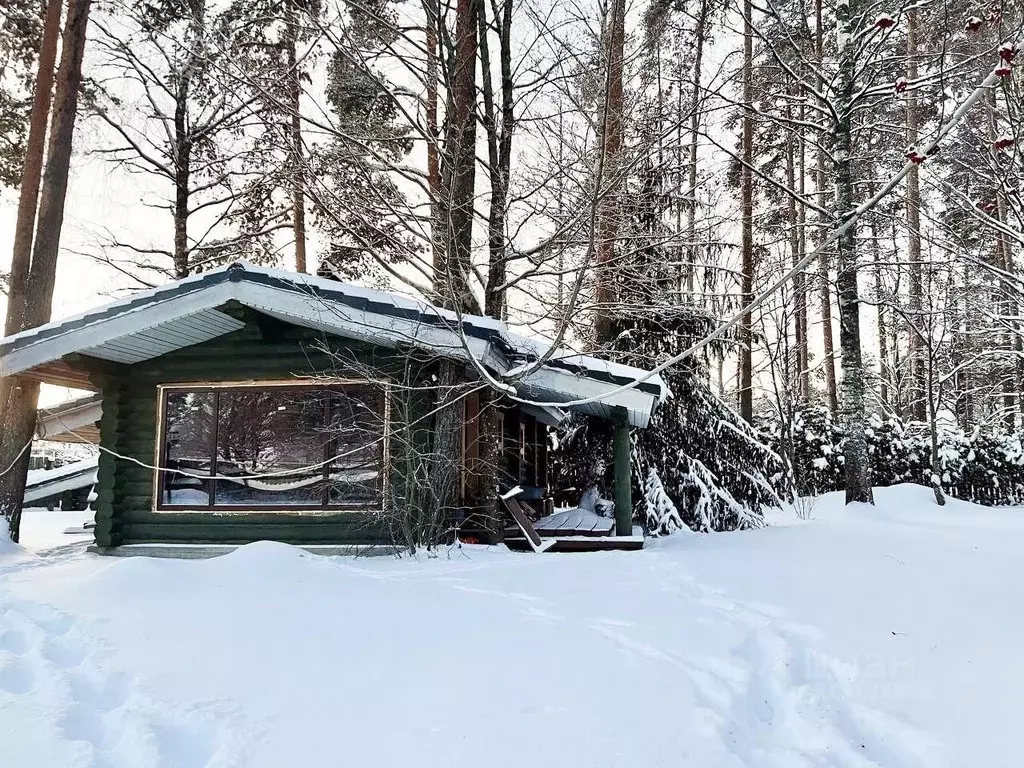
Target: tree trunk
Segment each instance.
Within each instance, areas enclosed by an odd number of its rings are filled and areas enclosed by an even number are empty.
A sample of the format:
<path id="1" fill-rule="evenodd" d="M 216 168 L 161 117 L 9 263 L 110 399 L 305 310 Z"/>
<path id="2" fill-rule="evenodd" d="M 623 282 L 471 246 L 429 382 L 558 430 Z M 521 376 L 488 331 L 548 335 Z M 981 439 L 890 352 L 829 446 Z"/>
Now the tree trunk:
<path id="1" fill-rule="evenodd" d="M 956 302 L 956 324 L 959 343 L 955 345 L 952 360 L 952 367 L 959 371 L 953 383 L 958 394 L 956 402 L 958 424 L 967 432 L 974 424 L 975 416 L 974 373 L 969 366 L 964 365 L 966 360 L 973 359 L 974 351 L 972 310 L 977 300 L 971 281 L 971 276 L 975 268 L 973 264 L 965 261 L 960 270 L 959 295 Z"/>
<path id="2" fill-rule="evenodd" d="M 798 354 L 799 358 L 799 385 L 800 399 L 805 403 L 809 403 L 811 398 L 810 371 L 809 324 L 808 315 L 808 296 L 805 272 L 801 270 L 794 278 L 794 289 L 797 305 L 797 325 L 799 336 Z M 796 251 L 802 259 L 806 251 L 806 207 L 802 201 L 806 193 L 806 182 L 807 174 L 806 161 L 807 157 L 805 136 L 801 135 L 798 142 L 798 157 L 797 180 L 800 202 L 796 203 L 797 221 L 797 244 Z M 799 109 L 799 117 L 802 122 L 806 117 L 806 106 L 801 102 Z M 801 84 L 800 89 L 801 95 L 805 95 L 806 91 Z"/>
<path id="3" fill-rule="evenodd" d="M 484 123 L 487 130 L 490 185 L 490 196 L 488 226 L 488 276 L 485 288 L 485 315 L 502 320 L 505 308 L 505 292 L 503 288 L 506 279 L 507 257 L 505 232 L 507 199 L 509 186 L 512 149 L 512 137 L 515 125 L 511 43 L 512 0 L 503 0 L 501 17 L 495 20 L 498 24 L 501 97 L 501 117 L 499 125 L 495 115 L 495 108 L 490 72 L 489 47 L 487 41 L 486 0 L 479 0 L 481 62 L 483 71 Z"/>
<path id="4" fill-rule="evenodd" d="M 1015 428 L 1015 393 L 1018 383 L 1016 375 L 1017 363 L 1011 362 L 1005 365 L 1001 378 L 1002 392 L 1003 423 L 1007 431 L 1013 432 Z M 994 261 L 997 268 L 1011 274 L 1013 268 L 1011 246 L 1003 232 L 996 231 Z M 999 279 L 999 310 L 1005 324 L 1010 322 L 1009 317 L 1015 313 L 1011 296 L 1016 290 L 1012 282 L 1004 276 Z M 997 91 L 992 89 L 986 103 L 988 122 L 988 134 L 990 145 L 994 144 L 999 135 L 997 107 Z M 998 222 L 1005 224 L 1008 219 L 1008 208 L 1002 180 L 996 179 L 996 209 L 992 213 Z M 1008 328 L 1003 335 L 1002 347 L 1011 359 L 1015 344 L 1014 333 Z"/>
<path id="5" fill-rule="evenodd" d="M 741 213 L 742 221 L 741 238 L 742 268 L 741 305 L 746 306 L 753 301 L 753 176 L 752 172 L 753 152 L 752 60 L 753 54 L 751 17 L 752 11 L 752 0 L 744 0 L 743 6 L 744 22 L 743 61 L 743 92 L 744 110 L 742 123 Z M 750 424 L 753 420 L 752 350 L 753 346 L 752 313 L 748 313 L 743 316 L 740 327 L 739 404 L 739 415 Z"/>
<path id="6" fill-rule="evenodd" d="M 601 195 L 598 208 L 596 260 L 596 295 L 597 313 L 595 325 L 595 339 L 600 346 L 613 340 L 615 326 L 613 314 L 617 297 L 614 263 L 619 224 L 619 200 L 618 195 L 624 97 L 623 85 L 624 34 L 625 0 L 612 0 L 606 48 L 606 85 L 601 124 L 602 152 L 602 171 L 597 181 Z"/>
<path id="7" fill-rule="evenodd" d="M 485 314 L 496 319 L 503 319 L 508 307 L 503 286 L 506 279 L 507 263 L 506 222 L 513 133 L 515 125 L 511 41 L 512 0 L 503 0 L 499 17 L 495 19 L 498 30 L 501 103 L 499 124 L 497 119 L 491 75 L 485 0 L 479 0 L 478 10 L 480 27 L 479 49 L 483 73 L 484 123 L 487 133 L 490 186 L 491 191 L 488 224 L 488 274 L 485 289 Z M 498 487 L 499 397 L 492 389 L 481 392 L 478 424 L 480 445 L 477 469 L 480 498 L 476 500 L 476 510 L 483 520 L 491 541 L 498 542 L 504 538 L 503 518 L 499 513 L 496 497 Z"/>
<path id="8" fill-rule="evenodd" d="M 942 471 L 939 453 L 939 448 L 937 414 L 938 394 L 935 390 L 934 354 L 929 349 L 927 373 L 927 409 L 929 422 L 930 444 L 931 475 L 930 481 L 936 503 L 940 506 L 944 506 L 946 502 L 945 495 L 942 488 Z"/>
<path id="9" fill-rule="evenodd" d="M 792 376 L 787 376 L 790 380 L 787 387 L 791 392 L 795 385 L 797 402 L 804 399 L 804 381 L 807 376 L 806 356 L 806 311 L 803 275 L 802 270 L 794 275 L 793 284 L 793 342 L 792 362 L 787 362 L 787 371 L 792 369 Z M 796 265 L 803 257 L 800 235 L 801 226 L 796 195 L 787 195 L 787 213 L 791 262 Z M 797 139 L 789 134 L 786 145 L 786 164 L 787 184 L 791 190 L 798 190 L 796 152 Z M 791 117 L 791 107 L 786 106 L 787 117 Z"/>
<path id="10" fill-rule="evenodd" d="M 5 335 L 17 334 L 22 328 L 28 281 L 31 265 L 33 237 L 46 144 L 46 130 L 51 104 L 56 54 L 60 36 L 61 0 L 49 0 L 46 10 L 31 112 L 24 165 L 21 179 L 9 282 Z"/>
<path id="11" fill-rule="evenodd" d="M 873 502 L 866 434 L 865 386 L 860 331 L 856 225 L 848 228 L 838 240 L 837 277 L 840 323 L 840 342 L 843 370 L 842 391 L 842 412 L 845 431 L 844 455 L 846 502 Z M 839 66 L 836 105 L 837 118 L 834 129 L 835 151 L 835 224 L 840 225 L 849 220 L 854 209 L 852 148 L 853 106 L 857 60 L 856 54 L 857 46 L 853 37 L 855 12 L 850 3 L 842 3 L 837 6 L 836 19 L 839 41 Z"/>
<path id="12" fill-rule="evenodd" d="M 697 107 L 700 103 L 703 58 L 707 32 L 707 22 L 709 0 L 701 0 L 699 11 L 695 26 L 694 58 L 691 83 L 692 92 L 690 122 L 689 152 L 687 170 L 688 175 L 685 199 L 687 221 L 688 263 L 684 271 L 687 294 L 692 296 L 694 289 L 694 275 L 699 254 L 696 233 L 698 142 L 701 125 L 701 110 Z M 681 84 L 678 88 L 680 109 L 679 122 L 681 131 L 681 101 L 682 89 Z"/>
<path id="13" fill-rule="evenodd" d="M 50 319 L 61 228 L 63 220 L 74 129 L 81 79 L 81 72 L 91 0 L 69 0 L 50 129 L 50 144 L 42 186 L 21 331 L 43 324 Z M 35 427 L 39 387 L 37 382 L 19 380 L 6 386 L 6 402 L 0 403 L 0 478 L 0 513 L 7 519 L 12 540 L 18 541 L 22 506 L 30 453 L 29 449 Z"/>
<path id="14" fill-rule="evenodd" d="M 183 65 L 174 95 L 175 109 L 173 117 L 175 190 L 175 198 L 172 210 L 174 233 L 173 241 L 174 247 L 173 258 L 175 278 L 180 279 L 188 276 L 197 269 L 202 270 L 205 265 L 194 263 L 188 236 L 188 224 L 191 213 L 191 166 L 193 143 L 192 129 L 189 120 L 189 100 L 192 93 L 191 84 L 195 69 L 201 62 L 205 37 L 205 1 L 190 4 L 189 32 L 191 36 L 189 58 Z"/>
<path id="15" fill-rule="evenodd" d="M 885 285 L 881 262 L 881 254 L 878 240 L 879 236 L 877 229 L 877 217 L 872 215 L 870 224 L 872 251 L 873 256 L 879 351 L 879 370 L 880 390 L 879 395 L 882 407 L 886 411 L 890 410 L 889 378 L 888 327 L 885 305 Z"/>
<path id="16" fill-rule="evenodd" d="M 922 304 L 922 254 L 920 224 L 920 208 L 921 202 L 918 166 L 913 164 L 907 176 L 906 200 L 909 276 L 909 306 L 910 322 L 920 328 Z M 925 367 L 923 357 L 924 350 L 920 336 L 911 329 L 909 333 L 910 391 L 909 395 L 910 405 L 909 416 L 914 420 L 923 422 L 926 417 L 926 406 L 924 388 Z M 918 78 L 917 51 L 917 10 L 911 7 L 907 12 L 907 80 L 913 82 Z M 919 140 L 919 124 L 917 92 L 912 88 L 907 92 L 906 113 L 906 140 L 909 147 L 916 147 Z"/>
<path id="17" fill-rule="evenodd" d="M 903 398 L 904 393 L 903 380 L 900 374 L 904 367 L 904 361 L 901 355 L 900 329 L 907 325 L 894 322 L 886 324 L 889 335 L 887 349 L 891 357 L 891 370 L 893 374 L 893 385 L 889 393 L 892 410 L 896 413 L 903 414 L 908 407 Z M 903 271 L 900 257 L 899 245 L 902 228 L 895 217 L 890 217 L 890 225 L 888 235 L 892 247 L 888 257 L 890 263 L 894 265 L 895 275 L 890 274 L 890 285 L 888 293 L 895 300 L 901 295 L 902 287 Z"/>
<path id="18" fill-rule="evenodd" d="M 176 114 L 175 122 L 178 153 L 175 164 L 175 199 L 172 213 L 174 230 L 173 244 L 174 248 L 173 257 L 175 279 L 187 278 L 192 270 L 188 237 L 188 226 L 190 194 L 190 144 L 185 132 L 183 119 L 179 130 L 179 121 Z"/>
<path id="19" fill-rule="evenodd" d="M 828 405 L 833 414 L 838 413 L 838 398 L 835 353 L 832 323 L 832 306 L 830 294 L 829 256 L 827 251 L 822 253 L 819 263 L 820 306 L 822 325 L 824 363 Z M 819 92 L 824 92 L 824 80 L 821 74 L 824 60 L 823 23 L 822 0 L 815 0 L 816 21 L 815 44 L 815 56 L 819 74 L 817 84 Z M 816 183 L 819 198 L 818 203 L 822 208 L 826 208 L 826 195 L 827 179 L 825 150 L 818 149 Z M 820 240 L 826 237 L 830 224 L 826 217 L 822 216 L 818 234 Z"/>
<path id="20" fill-rule="evenodd" d="M 51 104 L 57 46 L 60 35 L 61 0 L 49 0 L 46 10 L 25 155 L 20 188 L 9 282 L 5 335 L 16 334 L 24 327 L 32 259 L 33 240 L 46 142 L 46 130 Z M 13 541 L 19 541 L 21 507 L 24 491 L 24 474 L 27 470 L 29 455 L 28 445 L 35 429 L 35 405 L 38 399 L 39 383 L 13 378 L 1 378 L 0 383 L 0 474 L 0 514 L 7 521 Z"/>
<path id="21" fill-rule="evenodd" d="M 442 177 L 445 223 L 445 268 L 439 276 L 442 304 L 469 312 L 479 311 L 470 287 L 474 209 L 476 149 L 476 120 L 477 0 L 458 0 L 456 8 L 455 53 L 450 76 L 450 108 L 447 134 L 445 139 L 444 170 Z"/>
<path id="22" fill-rule="evenodd" d="M 295 246 L 295 256 L 296 272 L 307 273 L 305 198 L 305 161 L 302 137 L 301 112 L 301 75 L 297 62 L 298 26 L 298 12 L 293 2 L 286 2 L 285 39 L 288 79 L 288 96 L 289 116 L 288 135 L 290 155 L 290 175 L 292 199 L 292 221 Z"/>
<path id="23" fill-rule="evenodd" d="M 426 31 L 426 105 L 425 109 L 428 135 L 427 148 L 428 187 L 430 196 L 432 256 L 433 267 L 436 278 L 444 274 L 444 266 L 442 236 L 443 226 L 441 222 L 441 180 L 438 142 L 439 138 L 438 117 L 438 37 L 437 32 L 438 16 L 436 3 L 428 1 L 423 3 L 427 14 Z"/>
<path id="24" fill-rule="evenodd" d="M 477 0 L 457 0 L 455 50 L 449 77 L 449 118 L 446 136 L 440 199 L 444 216 L 443 269 L 436 271 L 434 288 L 444 308 L 468 312 L 478 311 L 470 289 L 471 253 L 474 215 L 476 120 L 476 64 L 478 52 Z M 431 480 L 439 511 L 454 514 L 459 504 L 459 473 L 461 464 L 464 405 L 457 392 L 456 386 L 465 379 L 464 362 L 443 358 L 439 362 Z"/>

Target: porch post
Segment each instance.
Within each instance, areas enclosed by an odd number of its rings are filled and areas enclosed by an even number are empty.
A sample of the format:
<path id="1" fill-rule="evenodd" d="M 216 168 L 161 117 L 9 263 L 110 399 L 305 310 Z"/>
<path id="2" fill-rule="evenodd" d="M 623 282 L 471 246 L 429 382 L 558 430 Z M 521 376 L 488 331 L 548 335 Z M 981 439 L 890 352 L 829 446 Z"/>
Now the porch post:
<path id="1" fill-rule="evenodd" d="M 630 456 L 630 430 L 625 409 L 617 409 L 613 419 L 614 428 L 613 447 L 614 469 L 614 499 L 616 526 L 616 534 L 620 536 L 632 535 L 632 510 Z"/>

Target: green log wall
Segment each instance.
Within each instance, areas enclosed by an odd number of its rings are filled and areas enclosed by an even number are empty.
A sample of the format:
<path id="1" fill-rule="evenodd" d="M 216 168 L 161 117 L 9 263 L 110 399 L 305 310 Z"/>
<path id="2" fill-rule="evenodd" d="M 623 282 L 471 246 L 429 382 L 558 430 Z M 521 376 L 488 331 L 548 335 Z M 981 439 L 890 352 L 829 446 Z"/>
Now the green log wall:
<path id="1" fill-rule="evenodd" d="M 155 464 L 158 409 L 158 385 L 197 382 L 284 380 L 300 376 L 349 374 L 338 359 L 355 360 L 376 372 L 378 378 L 408 378 L 407 362 L 403 353 L 328 336 L 303 328 L 287 325 L 237 305 L 224 310 L 248 323 L 245 328 L 203 344 L 184 348 L 155 359 L 128 366 L 108 365 L 80 358 L 76 364 L 92 369 L 92 380 L 102 391 L 101 445 L 149 466 Z M 154 470 L 104 452 L 99 459 L 96 508 L 96 544 L 103 548 L 139 543 L 204 543 L 239 544 L 267 538 L 294 544 L 362 544 L 391 543 L 387 525 L 379 513 L 357 512 L 276 513 L 272 512 L 156 512 L 153 495 Z M 406 411 L 428 413 L 431 406 L 422 394 L 415 397 L 393 389 L 392 397 L 414 397 Z M 393 440 L 390 449 L 392 456 L 410 442 Z M 425 379 L 431 369 L 427 363 L 417 364 L 418 375 Z M 426 422 L 416 431 L 422 441 L 430 430 Z M 323 352 L 326 345 L 336 356 Z"/>

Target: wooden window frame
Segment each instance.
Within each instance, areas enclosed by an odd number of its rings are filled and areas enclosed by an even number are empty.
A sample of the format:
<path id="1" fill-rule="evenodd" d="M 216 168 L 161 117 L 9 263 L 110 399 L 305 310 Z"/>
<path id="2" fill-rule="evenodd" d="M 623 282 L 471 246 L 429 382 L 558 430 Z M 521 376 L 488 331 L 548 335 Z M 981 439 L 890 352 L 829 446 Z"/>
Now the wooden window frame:
<path id="1" fill-rule="evenodd" d="M 384 510 L 389 486 L 391 422 L 391 390 L 386 381 L 367 379 L 354 380 L 333 380 L 329 382 L 269 381 L 196 382 L 157 385 L 156 442 L 154 449 L 154 464 L 161 469 L 154 472 L 152 500 L 152 511 L 167 514 L 197 512 L 217 514 L 299 514 L 303 515 L 334 514 L 348 512 L 380 512 Z M 211 503 L 204 505 L 168 505 L 163 502 L 162 477 L 166 468 L 166 449 L 165 438 L 167 396 L 177 392 L 215 392 L 215 415 L 214 427 L 211 431 L 211 476 L 215 476 L 217 467 L 216 455 L 219 418 L 216 393 L 223 391 L 268 390 L 322 390 L 343 392 L 347 387 L 378 387 L 382 394 L 382 407 L 383 430 L 380 453 L 379 497 L 376 502 L 369 504 L 329 504 L 329 493 L 324 493 L 324 501 L 320 504 L 264 506 L 214 504 L 210 493 Z M 324 474 L 326 479 L 330 462 L 324 464 Z M 325 460 L 329 458 L 330 444 L 325 449 Z"/>

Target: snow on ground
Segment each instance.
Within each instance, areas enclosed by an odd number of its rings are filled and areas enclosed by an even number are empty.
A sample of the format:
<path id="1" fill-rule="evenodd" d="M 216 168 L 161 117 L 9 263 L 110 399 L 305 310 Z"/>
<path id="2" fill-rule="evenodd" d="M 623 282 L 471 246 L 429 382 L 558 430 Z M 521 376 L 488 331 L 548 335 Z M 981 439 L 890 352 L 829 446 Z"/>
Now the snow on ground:
<path id="1" fill-rule="evenodd" d="M 417 560 L 325 558 L 266 541 L 210 561 L 115 559 L 77 553 L 25 559 L 0 554 L 0 765 L 42 768 L 173 766 L 187 768 L 369 765 L 432 768 L 529 766 L 850 767 L 1017 766 L 1024 685 L 1024 557 L 1024 511 L 985 509 L 955 502 L 937 509 L 927 489 L 905 486 L 878 491 L 879 506 L 844 509 L 836 496 L 822 498 L 809 522 L 786 521 L 763 531 L 655 540 L 643 552 L 537 556 L 475 546 L 442 558 Z"/>
<path id="2" fill-rule="evenodd" d="M 91 532 L 81 533 L 84 523 L 92 517 L 92 512 L 77 511 L 49 510 L 42 508 L 25 508 L 22 513 L 20 539 L 25 549 L 34 552 L 43 552 L 59 547 L 82 542 L 91 543 L 93 536 Z M 72 528 L 76 533 L 65 533 Z"/>

